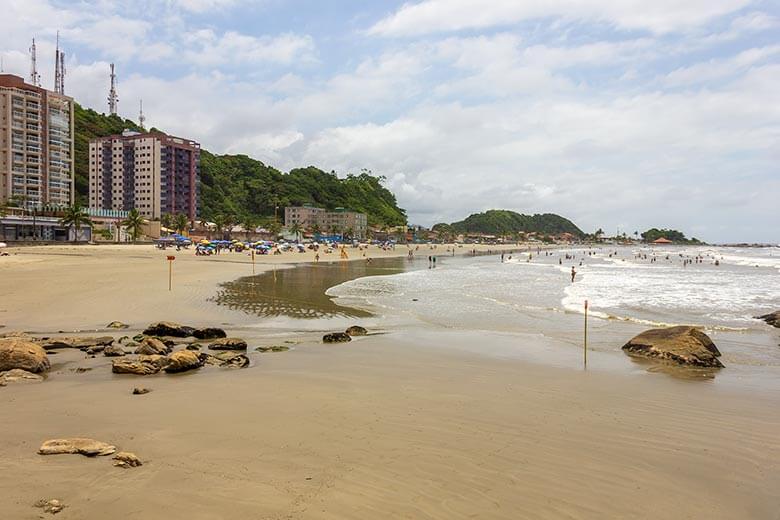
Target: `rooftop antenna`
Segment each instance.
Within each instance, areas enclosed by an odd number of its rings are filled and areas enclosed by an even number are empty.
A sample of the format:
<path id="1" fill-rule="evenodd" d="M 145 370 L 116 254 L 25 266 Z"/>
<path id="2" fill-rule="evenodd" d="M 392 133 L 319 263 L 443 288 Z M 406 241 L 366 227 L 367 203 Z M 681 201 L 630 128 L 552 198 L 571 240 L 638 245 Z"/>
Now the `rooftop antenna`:
<path id="1" fill-rule="evenodd" d="M 30 46 L 31 64 L 30 81 L 32 85 L 40 86 L 40 76 L 37 71 L 36 56 L 36 49 L 35 40 L 33 37 L 31 48 Z"/>
<path id="2" fill-rule="evenodd" d="M 109 111 L 111 115 L 116 115 L 117 111 L 118 97 L 116 91 L 116 76 L 114 70 L 114 63 L 111 63 L 110 65 L 111 75 L 110 73 L 111 85 L 108 100 L 109 107 Z"/>
<path id="3" fill-rule="evenodd" d="M 60 89 L 61 81 L 60 57 L 59 42 L 59 31 L 57 31 L 55 53 L 55 68 L 54 91 L 57 93 L 61 93 Z"/>
<path id="4" fill-rule="evenodd" d="M 143 103 L 142 98 L 139 103 L 140 108 L 139 113 L 139 125 L 141 129 L 145 131 L 145 121 L 146 119 L 143 113 Z"/>
<path id="5" fill-rule="evenodd" d="M 60 51 L 60 94 L 65 95 L 64 86 L 65 76 L 66 72 L 65 65 L 65 55 L 64 51 Z"/>

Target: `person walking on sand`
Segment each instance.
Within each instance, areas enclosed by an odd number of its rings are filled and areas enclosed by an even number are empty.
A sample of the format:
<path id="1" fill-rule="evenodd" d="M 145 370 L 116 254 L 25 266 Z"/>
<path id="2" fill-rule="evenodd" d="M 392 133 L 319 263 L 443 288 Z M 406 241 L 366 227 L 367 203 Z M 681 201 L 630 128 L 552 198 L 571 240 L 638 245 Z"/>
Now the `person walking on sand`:
<path id="1" fill-rule="evenodd" d="M 571 273 L 571 282 L 574 283 L 576 274 L 576 271 L 574 266 L 572 266 Z"/>

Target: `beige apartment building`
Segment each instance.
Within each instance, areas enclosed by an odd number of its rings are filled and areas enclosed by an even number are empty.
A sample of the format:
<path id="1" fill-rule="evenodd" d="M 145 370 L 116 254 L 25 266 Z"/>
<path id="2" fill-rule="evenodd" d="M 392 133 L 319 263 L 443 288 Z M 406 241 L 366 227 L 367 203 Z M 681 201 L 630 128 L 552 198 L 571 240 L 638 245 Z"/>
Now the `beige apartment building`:
<path id="1" fill-rule="evenodd" d="M 309 205 L 285 208 L 285 226 L 289 227 L 295 223 L 306 229 L 310 229 L 316 224 L 323 234 L 340 234 L 351 229 L 355 238 L 365 238 L 367 231 L 367 215 L 363 213 L 350 211 L 343 208 L 337 208 L 331 211 Z"/>
<path id="2" fill-rule="evenodd" d="M 186 214 L 191 222 L 198 216 L 198 198 L 200 170 L 200 145 L 193 141 L 167 135 L 161 132 L 142 133 L 126 131 L 121 134 L 91 140 L 89 144 L 89 203 L 91 208 L 127 211 L 136 208 L 142 216 L 151 219 L 158 219 L 164 214 Z"/>
<path id="3" fill-rule="evenodd" d="M 22 205 L 35 207 L 43 205 L 70 206 L 74 200 L 74 119 L 72 98 L 26 83 L 21 77 L 9 74 L 0 74 L 0 202 L 14 199 Z"/>

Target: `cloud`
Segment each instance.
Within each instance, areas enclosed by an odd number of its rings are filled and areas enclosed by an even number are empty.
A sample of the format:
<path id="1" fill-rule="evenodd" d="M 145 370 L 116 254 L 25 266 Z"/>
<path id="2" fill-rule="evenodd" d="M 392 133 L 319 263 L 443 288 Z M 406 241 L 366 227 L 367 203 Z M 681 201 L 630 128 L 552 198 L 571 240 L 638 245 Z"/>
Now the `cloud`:
<path id="1" fill-rule="evenodd" d="M 184 57 L 189 62 L 203 66 L 251 65 L 261 63 L 289 64 L 314 61 L 315 46 L 312 37 L 305 35 L 298 35 L 289 33 L 273 37 L 268 36 L 256 37 L 243 34 L 233 31 L 229 31 L 219 34 L 210 29 L 203 29 L 183 35 L 183 41 L 186 46 Z"/>
<path id="2" fill-rule="evenodd" d="M 657 0 L 650 2 L 643 0 L 625 0 L 617 2 L 610 0 L 549 0 L 539 1 L 494 0 L 488 5 L 478 0 L 426 0 L 416 3 L 407 3 L 395 12 L 379 21 L 368 30 L 369 34 L 383 36 L 413 36 L 444 32 L 483 29 L 498 26 L 505 26 L 531 20 L 541 20 L 555 17 L 573 21 L 598 22 L 606 23 L 623 30 L 643 30 L 655 33 L 663 33 L 699 27 L 716 18 L 736 11 L 750 4 L 749 0 L 722 0 L 718 2 L 707 0 L 689 0 L 685 2 L 674 0 Z"/>

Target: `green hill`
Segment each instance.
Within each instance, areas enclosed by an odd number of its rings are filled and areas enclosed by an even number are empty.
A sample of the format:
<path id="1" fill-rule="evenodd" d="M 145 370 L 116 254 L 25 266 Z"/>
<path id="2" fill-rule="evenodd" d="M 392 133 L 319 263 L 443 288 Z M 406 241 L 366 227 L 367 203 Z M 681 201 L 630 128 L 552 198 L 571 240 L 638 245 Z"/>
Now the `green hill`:
<path id="1" fill-rule="evenodd" d="M 201 216 L 209 220 L 220 214 L 237 218 L 273 216 L 274 208 L 309 203 L 330 209 L 341 207 L 366 213 L 370 225 L 402 225 L 406 223 L 406 212 L 398 206 L 394 195 L 382 185 L 384 178 L 375 176 L 367 171 L 341 178 L 312 166 L 294 169 L 285 173 L 245 155 L 215 155 L 202 148 L 201 153 Z M 106 116 L 76 104 L 74 112 L 75 138 L 75 183 L 78 201 L 85 205 L 88 198 L 88 144 L 90 139 L 120 133 L 125 129 L 140 131 L 139 126 L 129 120 L 124 120 L 117 116 Z"/>
<path id="2" fill-rule="evenodd" d="M 507 210 L 489 210 L 483 213 L 473 214 L 461 221 L 450 224 L 453 231 L 457 233 L 478 233 L 498 235 L 505 235 L 520 232 L 527 233 L 534 232 L 549 235 L 555 235 L 563 233 L 569 233 L 578 237 L 584 237 L 584 232 L 569 220 L 556 214 L 542 214 L 526 215 Z"/>
<path id="3" fill-rule="evenodd" d="M 653 228 L 641 233 L 641 237 L 647 242 L 652 242 L 660 238 L 664 238 L 676 244 L 688 244 L 695 245 L 702 244 L 704 243 L 694 237 L 689 239 L 688 239 L 683 232 L 672 229 L 661 229 Z"/>

